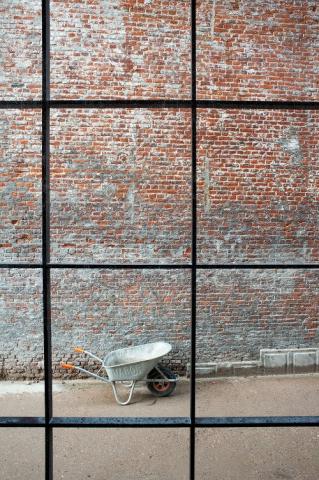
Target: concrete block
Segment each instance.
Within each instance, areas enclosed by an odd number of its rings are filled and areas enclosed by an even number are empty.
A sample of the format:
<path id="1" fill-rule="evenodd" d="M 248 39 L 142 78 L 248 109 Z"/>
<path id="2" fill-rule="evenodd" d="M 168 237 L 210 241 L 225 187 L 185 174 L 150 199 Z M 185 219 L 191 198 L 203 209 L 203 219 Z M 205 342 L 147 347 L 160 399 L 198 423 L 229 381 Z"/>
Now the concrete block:
<path id="1" fill-rule="evenodd" d="M 221 362 L 217 364 L 216 376 L 220 377 L 225 376 L 232 376 L 233 374 L 233 362 Z"/>
<path id="2" fill-rule="evenodd" d="M 248 362 L 234 362 L 233 367 L 233 375 L 238 376 L 243 376 L 256 375 L 260 373 L 260 369 L 261 365 L 260 362 L 252 361 Z"/>
<path id="3" fill-rule="evenodd" d="M 287 354 L 285 353 L 266 353 L 264 356 L 264 368 L 267 369 L 286 369 L 287 365 Z"/>
<path id="4" fill-rule="evenodd" d="M 315 370 L 316 364 L 316 352 L 307 352 L 303 351 L 305 352 L 294 352 L 293 357 L 293 367 L 296 368 L 311 368 L 311 366 L 313 370 Z"/>
<path id="5" fill-rule="evenodd" d="M 196 367 L 196 377 L 202 378 L 209 377 L 215 377 L 217 374 L 217 366 L 215 365 L 210 366 L 212 367 Z M 190 371 L 188 370 L 187 374 L 188 376 L 190 375 Z"/>

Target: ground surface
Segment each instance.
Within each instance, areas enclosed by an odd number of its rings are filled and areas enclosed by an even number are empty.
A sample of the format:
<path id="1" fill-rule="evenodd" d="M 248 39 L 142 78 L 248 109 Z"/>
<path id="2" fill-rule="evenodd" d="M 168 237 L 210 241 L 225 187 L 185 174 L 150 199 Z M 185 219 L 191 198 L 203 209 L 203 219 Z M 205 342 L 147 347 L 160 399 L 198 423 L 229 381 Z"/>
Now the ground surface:
<path id="1" fill-rule="evenodd" d="M 139 480 L 188 479 L 188 429 L 109 429 L 55 429 L 54 436 L 54 479 Z M 196 453 L 196 477 L 200 480 L 254 480 L 319 480 L 319 428 L 245 429 L 236 429 L 202 429 L 197 432 Z M 199 381 L 197 385 L 197 412 L 199 416 L 280 415 L 319 415 L 319 375 L 235 378 Z M 125 407 L 116 405 L 109 385 L 93 382 L 68 382 L 64 384 L 56 383 L 54 390 L 54 416 L 187 416 L 189 411 L 189 384 L 185 380 L 180 382 L 174 395 L 163 399 L 152 397 L 144 386 L 139 387 L 134 397 L 135 404 Z M 43 429 L 0 429 L 0 480 L 37 480 L 43 478 Z M 29 385 L 3 382 L 0 386 L 0 416 L 43 415 L 42 384 Z"/>

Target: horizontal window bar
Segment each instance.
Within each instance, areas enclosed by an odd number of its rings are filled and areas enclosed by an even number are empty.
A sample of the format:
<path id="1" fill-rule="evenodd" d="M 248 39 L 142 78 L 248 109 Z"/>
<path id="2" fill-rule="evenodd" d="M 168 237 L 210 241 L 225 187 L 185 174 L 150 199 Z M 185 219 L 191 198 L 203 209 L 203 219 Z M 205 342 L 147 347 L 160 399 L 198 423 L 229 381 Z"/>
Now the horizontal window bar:
<path id="1" fill-rule="evenodd" d="M 9 264 L 0 264 L 0 268 L 35 268 L 33 269 L 45 267 L 52 268 L 71 269 L 69 268 L 80 269 L 144 269 L 191 269 L 193 265 L 189 264 L 129 264 L 131 265 L 125 264 L 70 264 L 66 263 L 60 264 L 56 264 L 52 263 L 44 265 L 45 264 Z"/>
<path id="2" fill-rule="evenodd" d="M 64 427 L 108 427 L 112 428 L 121 427 L 141 427 L 145 428 L 150 427 L 154 428 L 169 427 L 173 428 L 176 427 L 188 427 L 192 424 L 190 418 L 186 417 L 66 417 L 53 417 L 50 423 L 50 426 L 63 428 Z"/>
<path id="3" fill-rule="evenodd" d="M 50 263 L 49 266 L 51 268 L 64 268 L 87 269 L 96 269 L 100 268 L 109 269 L 191 269 L 193 265 L 189 264 L 66 264 L 58 264 Z"/>
<path id="4" fill-rule="evenodd" d="M 199 269 L 311 269 L 315 269 L 319 268 L 319 264 L 198 264 L 197 267 Z"/>
<path id="5" fill-rule="evenodd" d="M 45 267 L 47 268 L 64 269 L 115 269 L 113 270 L 122 269 L 192 269 L 192 264 L 80 264 L 64 263 L 59 264 L 51 263 L 45 265 L 41 263 L 25 263 L 19 264 L 15 263 L 11 264 L 5 263 L 0 265 L 0 269 L 8 268 L 9 269 L 21 269 L 26 268 L 37 269 Z M 319 269 L 319 264 L 199 264 L 195 267 L 198 269 Z"/>
<path id="6" fill-rule="evenodd" d="M 207 428 L 214 427 L 298 427 L 319 426 L 319 416 L 276 416 L 272 417 L 200 417 L 196 418 L 196 427 L 203 427 Z"/>
<path id="7" fill-rule="evenodd" d="M 94 428 L 98 427 L 115 428 L 161 428 L 174 427 L 186 428 L 191 426 L 191 419 L 188 417 L 53 417 L 48 425 L 55 428 Z M 193 425 L 198 428 L 251 427 L 304 427 L 319 426 L 319 416 L 272 416 L 268 417 L 197 417 Z M 0 427 L 45 427 L 46 425 L 44 417 L 0 417 Z"/>
<path id="8" fill-rule="evenodd" d="M 41 263 L 18 263 L 20 264 L 14 263 L 13 264 L 7 263 L 3 263 L 5 264 L 0 264 L 0 269 L 4 268 L 13 269 L 20 269 L 27 268 L 38 269 L 43 267 L 43 264 Z"/>
<path id="9" fill-rule="evenodd" d="M 45 417 L 0 417 L 0 428 L 3 427 L 44 427 L 46 426 Z"/>
<path id="10" fill-rule="evenodd" d="M 35 101 L 31 100 L 29 101 L 0 101 L 0 109 L 27 109 L 31 108 L 35 109 L 37 108 L 41 109 L 42 107 L 42 101 Z"/>
<path id="11" fill-rule="evenodd" d="M 192 424 L 190 418 L 186 417 L 53 417 L 49 424 L 52 427 L 60 428 L 85 427 L 107 427 L 111 428 L 120 427 L 146 427 L 158 428 L 173 427 L 188 427 Z M 0 427 L 46 427 L 45 417 L 0 417 Z"/>
<path id="12" fill-rule="evenodd" d="M 194 106 L 198 108 L 227 109 L 296 109 L 319 110 L 319 102 L 305 101 L 296 102 L 290 101 L 266 101 L 210 100 L 178 100 L 174 99 L 170 100 L 122 100 L 53 100 L 44 102 L 36 100 L 22 101 L 0 101 L 0 109 L 10 109 L 41 108 L 45 103 L 48 107 L 57 109 L 60 108 L 123 108 L 191 108 Z"/>

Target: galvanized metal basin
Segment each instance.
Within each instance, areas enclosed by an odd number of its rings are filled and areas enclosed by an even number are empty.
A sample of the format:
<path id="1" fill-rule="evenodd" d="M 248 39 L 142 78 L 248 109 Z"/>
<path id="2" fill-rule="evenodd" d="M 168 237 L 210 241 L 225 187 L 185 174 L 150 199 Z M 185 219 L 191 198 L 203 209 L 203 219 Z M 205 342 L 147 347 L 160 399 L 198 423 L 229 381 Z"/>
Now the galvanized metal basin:
<path id="1" fill-rule="evenodd" d="M 147 344 L 115 350 L 110 353 L 104 358 L 103 363 L 110 381 L 132 381 L 145 379 L 150 371 L 155 367 L 161 358 L 171 351 L 171 345 L 166 342 L 156 342 Z"/>

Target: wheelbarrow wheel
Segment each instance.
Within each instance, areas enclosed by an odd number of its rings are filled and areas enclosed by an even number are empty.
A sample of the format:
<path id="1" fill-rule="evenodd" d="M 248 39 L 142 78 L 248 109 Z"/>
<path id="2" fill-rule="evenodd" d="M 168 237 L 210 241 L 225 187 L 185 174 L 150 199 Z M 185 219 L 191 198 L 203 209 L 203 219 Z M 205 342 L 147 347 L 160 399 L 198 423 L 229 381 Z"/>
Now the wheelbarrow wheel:
<path id="1" fill-rule="evenodd" d="M 160 397 L 164 397 L 168 396 L 172 394 L 176 387 L 176 382 L 168 382 L 164 379 L 157 382 L 148 382 L 147 387 L 151 393 L 155 396 Z M 160 375 L 159 371 L 167 378 L 171 380 L 176 379 L 176 375 L 172 371 L 166 367 L 162 366 L 158 366 L 155 368 L 153 368 L 146 378 L 151 379 L 159 379 Z"/>

